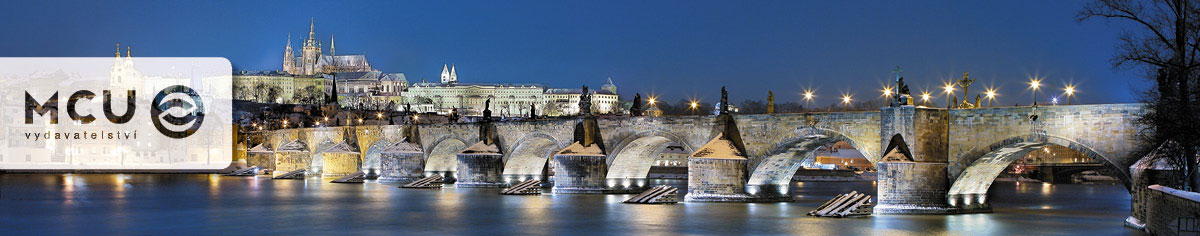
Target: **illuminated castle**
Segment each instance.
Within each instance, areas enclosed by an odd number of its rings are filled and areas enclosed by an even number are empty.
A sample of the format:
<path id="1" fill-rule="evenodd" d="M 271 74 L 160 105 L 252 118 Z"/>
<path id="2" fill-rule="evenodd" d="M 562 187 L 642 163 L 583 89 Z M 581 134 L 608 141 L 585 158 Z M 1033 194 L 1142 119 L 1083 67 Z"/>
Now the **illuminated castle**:
<path id="1" fill-rule="evenodd" d="M 367 60 L 363 54 L 340 55 L 336 54 L 334 38 L 331 34 L 329 54 L 323 54 L 323 45 L 321 41 L 316 38 L 315 27 L 315 18 L 310 21 L 310 30 L 308 34 L 308 38 L 304 41 L 301 48 L 300 55 L 296 55 L 291 43 L 291 38 L 289 34 L 284 54 L 282 69 L 285 73 L 296 75 L 308 75 L 329 74 L 337 72 L 366 72 L 375 71 Z"/>

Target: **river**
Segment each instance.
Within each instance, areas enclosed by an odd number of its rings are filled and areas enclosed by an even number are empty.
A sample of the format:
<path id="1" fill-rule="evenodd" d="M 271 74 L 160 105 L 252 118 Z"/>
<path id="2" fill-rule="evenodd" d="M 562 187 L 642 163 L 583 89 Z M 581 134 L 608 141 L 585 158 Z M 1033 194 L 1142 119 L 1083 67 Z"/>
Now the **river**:
<path id="1" fill-rule="evenodd" d="M 3 235 L 136 235 L 176 233 L 206 235 L 290 235 L 504 234 L 554 235 L 573 234 L 662 235 L 699 234 L 733 235 L 742 234 L 781 235 L 1040 235 L 1051 234 L 1126 235 L 1139 233 L 1121 226 L 1130 211 L 1130 197 L 1124 187 L 1117 185 L 1086 185 L 998 182 L 992 186 L 990 200 L 996 212 L 983 214 L 907 216 L 887 215 L 845 219 L 808 217 L 806 213 L 837 194 L 854 190 L 875 194 L 874 182 L 797 182 L 792 187 L 796 202 L 780 203 L 684 203 L 669 205 L 637 205 L 619 203 L 632 195 L 585 195 L 545 194 L 537 196 L 500 196 L 497 189 L 460 189 L 449 187 L 436 190 L 399 189 L 393 184 L 337 184 L 318 179 L 298 180 L 272 180 L 266 177 L 231 177 L 201 174 L 187 175 L 119 174 L 0 174 L 0 228 Z M 656 180 L 657 184 L 686 185 L 680 180 Z"/>

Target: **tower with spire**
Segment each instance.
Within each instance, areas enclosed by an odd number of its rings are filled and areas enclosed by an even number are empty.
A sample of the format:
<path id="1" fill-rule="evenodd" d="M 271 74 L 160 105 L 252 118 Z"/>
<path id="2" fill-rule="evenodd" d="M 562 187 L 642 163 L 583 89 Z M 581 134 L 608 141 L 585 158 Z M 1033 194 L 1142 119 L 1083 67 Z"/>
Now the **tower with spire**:
<path id="1" fill-rule="evenodd" d="M 317 71 L 317 62 L 321 53 L 321 48 L 319 40 L 316 38 L 315 29 L 315 17 L 310 20 L 310 30 L 307 38 L 303 44 L 301 52 L 301 57 L 302 69 L 300 74 L 307 75 L 314 75 Z"/>
<path id="2" fill-rule="evenodd" d="M 457 82 L 457 75 L 453 65 L 449 65 L 445 64 L 443 66 L 443 70 L 441 73 L 440 78 L 440 82 L 443 84 L 456 84 Z"/>
<path id="3" fill-rule="evenodd" d="M 295 69 L 295 59 L 294 50 L 291 44 L 290 32 L 288 35 L 287 42 L 285 49 L 282 70 L 287 73 L 294 74 L 298 72 Z"/>

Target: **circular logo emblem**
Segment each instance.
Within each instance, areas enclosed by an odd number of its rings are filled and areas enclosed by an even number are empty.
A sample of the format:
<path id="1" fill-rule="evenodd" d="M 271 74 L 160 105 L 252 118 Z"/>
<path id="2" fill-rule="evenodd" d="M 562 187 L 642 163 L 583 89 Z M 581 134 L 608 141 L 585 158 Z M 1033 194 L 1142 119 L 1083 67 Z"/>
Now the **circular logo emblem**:
<path id="1" fill-rule="evenodd" d="M 179 85 L 175 85 L 166 88 L 161 91 L 154 98 L 151 104 L 151 119 L 154 125 L 159 132 L 169 137 L 180 139 L 190 136 L 198 130 L 204 118 L 204 105 L 198 94 L 192 89 L 186 86 Z M 176 116 L 169 112 L 172 108 L 179 108 L 187 113 L 182 116 Z M 175 130 L 163 124 L 164 120 L 168 124 L 173 125 L 177 129 L 181 128 L 190 123 L 192 124 L 181 130 Z M 173 94 L 182 94 L 186 96 L 174 96 L 168 100 L 163 100 Z"/>

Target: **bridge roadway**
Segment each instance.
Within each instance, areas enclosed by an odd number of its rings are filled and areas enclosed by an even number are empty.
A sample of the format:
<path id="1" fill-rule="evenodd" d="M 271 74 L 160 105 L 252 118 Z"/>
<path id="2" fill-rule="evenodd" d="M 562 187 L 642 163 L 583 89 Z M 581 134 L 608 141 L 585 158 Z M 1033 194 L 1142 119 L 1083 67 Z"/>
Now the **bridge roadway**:
<path id="1" fill-rule="evenodd" d="M 1122 180 L 1128 183 L 1128 167 L 1138 159 L 1132 156 L 1138 128 L 1133 119 L 1142 112 L 1142 104 L 1101 104 L 1091 105 L 957 109 L 916 108 L 911 106 L 883 108 L 879 111 L 734 115 L 746 148 L 747 192 L 752 195 L 787 196 L 786 187 L 802 162 L 815 157 L 815 148 L 832 142 L 846 141 L 876 165 L 894 136 L 899 135 L 911 152 L 912 163 L 936 164 L 933 172 L 910 169 L 893 178 L 881 175 L 880 207 L 888 208 L 889 201 L 898 200 L 898 210 L 884 213 L 953 213 L 957 211 L 991 211 L 986 202 L 986 190 L 1003 169 L 1025 153 L 1045 145 L 1060 145 L 1080 152 L 1088 157 L 1118 169 Z M 356 126 L 284 129 L 247 133 L 247 160 L 251 165 L 275 167 L 278 174 L 303 167 L 331 177 L 361 170 L 371 172 L 382 168 L 382 149 L 401 141 L 406 125 L 388 126 Z M 656 157 L 666 146 L 675 143 L 692 153 L 715 136 L 713 116 L 670 116 L 666 117 L 604 117 L 597 120 L 607 152 L 607 179 L 611 188 L 641 188 Z M 498 146 L 503 154 L 503 176 L 510 184 L 531 178 L 542 179 L 554 153 L 572 143 L 576 119 L 494 122 L 499 137 Z M 419 145 L 424 158 L 424 172 L 454 176 L 457 153 L 479 141 L 478 123 L 419 124 Z M 945 208 L 929 212 L 912 209 Z M 930 179 L 941 184 L 919 183 Z"/>

